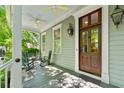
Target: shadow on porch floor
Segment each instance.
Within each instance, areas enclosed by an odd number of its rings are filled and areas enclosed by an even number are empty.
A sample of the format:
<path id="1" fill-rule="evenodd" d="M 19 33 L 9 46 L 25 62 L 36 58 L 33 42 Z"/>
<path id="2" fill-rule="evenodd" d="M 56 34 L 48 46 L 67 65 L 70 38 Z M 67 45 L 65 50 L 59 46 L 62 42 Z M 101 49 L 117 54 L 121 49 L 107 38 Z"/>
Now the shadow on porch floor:
<path id="1" fill-rule="evenodd" d="M 108 88 L 113 87 L 113 86 L 105 84 L 104 84 L 99 81 L 83 75 L 78 74 L 72 71 L 55 65 L 53 66 L 49 65 L 49 66 L 42 67 L 38 66 L 31 71 L 31 73 L 29 72 L 28 71 L 29 77 L 28 79 L 24 79 L 23 83 L 23 87 L 26 88 L 100 88 L 104 87 Z M 32 73 L 34 74 L 31 74 Z"/>

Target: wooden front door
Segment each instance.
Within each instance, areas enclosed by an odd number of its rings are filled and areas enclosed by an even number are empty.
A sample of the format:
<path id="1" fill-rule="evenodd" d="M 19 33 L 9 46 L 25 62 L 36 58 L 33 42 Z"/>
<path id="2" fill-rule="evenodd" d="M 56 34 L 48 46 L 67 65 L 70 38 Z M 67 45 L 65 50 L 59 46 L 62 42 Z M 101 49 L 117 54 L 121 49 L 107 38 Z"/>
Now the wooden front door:
<path id="1" fill-rule="evenodd" d="M 84 16 L 80 18 L 79 19 L 79 46 L 79 69 L 93 74 L 98 75 L 100 76 L 101 74 L 101 9 L 99 9 L 95 11 Z"/>

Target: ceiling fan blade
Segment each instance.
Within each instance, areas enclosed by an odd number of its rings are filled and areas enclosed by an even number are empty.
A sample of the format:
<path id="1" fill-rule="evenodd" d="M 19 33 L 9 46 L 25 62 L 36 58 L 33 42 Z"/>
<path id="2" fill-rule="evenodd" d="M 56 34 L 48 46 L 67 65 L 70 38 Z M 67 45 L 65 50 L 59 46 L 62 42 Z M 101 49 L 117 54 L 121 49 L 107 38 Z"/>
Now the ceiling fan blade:
<path id="1" fill-rule="evenodd" d="M 60 5 L 61 6 L 58 6 L 56 7 L 62 10 L 67 11 L 68 9 L 68 7 Z"/>

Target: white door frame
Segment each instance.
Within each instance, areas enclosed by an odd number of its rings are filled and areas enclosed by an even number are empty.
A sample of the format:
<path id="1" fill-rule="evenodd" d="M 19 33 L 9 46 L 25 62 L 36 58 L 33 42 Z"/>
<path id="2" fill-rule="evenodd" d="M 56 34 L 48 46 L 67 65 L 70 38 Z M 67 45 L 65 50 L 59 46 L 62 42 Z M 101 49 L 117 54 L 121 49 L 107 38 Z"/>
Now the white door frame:
<path id="1" fill-rule="evenodd" d="M 106 5 L 101 5 L 103 6 L 97 5 L 89 5 L 91 6 L 87 6 L 83 8 L 77 12 L 73 14 L 73 15 L 75 19 L 75 72 L 77 72 L 91 77 L 96 79 L 101 80 L 101 81 L 106 83 L 109 84 L 109 70 L 108 55 L 108 6 Z M 101 62 L 102 60 L 102 65 L 101 70 L 102 68 L 101 77 L 96 76 L 85 72 L 79 70 L 79 19 L 80 17 L 89 13 L 95 10 L 100 9 L 98 8 L 102 8 L 102 58 Z"/>

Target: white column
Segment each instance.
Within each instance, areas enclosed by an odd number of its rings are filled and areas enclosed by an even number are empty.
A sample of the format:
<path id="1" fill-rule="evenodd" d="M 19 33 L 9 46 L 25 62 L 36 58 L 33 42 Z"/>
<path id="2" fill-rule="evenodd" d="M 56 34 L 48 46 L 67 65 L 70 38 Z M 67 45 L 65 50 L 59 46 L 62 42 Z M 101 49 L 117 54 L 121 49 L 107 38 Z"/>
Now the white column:
<path id="1" fill-rule="evenodd" d="M 107 5 L 105 6 L 103 6 L 102 11 L 102 75 L 101 76 L 102 80 L 101 78 L 102 82 L 108 83 L 109 85 L 109 64 L 108 55 L 109 57 L 108 53 L 109 49 L 108 51 L 108 32 L 109 34 L 108 29 L 108 24 L 109 26 L 108 19 L 109 21 L 108 17 L 109 19 L 109 13 L 108 15 L 109 11 L 108 13 L 109 9 Z"/>
<path id="2" fill-rule="evenodd" d="M 12 53 L 12 58 L 14 62 L 11 69 L 11 80 L 10 87 L 15 88 L 21 88 L 22 86 L 22 71 L 21 67 L 22 63 L 21 61 L 17 63 L 16 61 L 15 63 L 15 59 L 18 58 L 22 59 L 20 58 L 22 58 L 21 47 L 21 41 L 22 35 L 21 37 L 22 32 L 21 34 L 22 18 L 22 7 L 18 5 L 14 5 L 12 8 L 12 37 L 13 43 L 12 41 L 13 45 L 12 43 L 13 47 L 12 45 L 13 50 Z"/>

